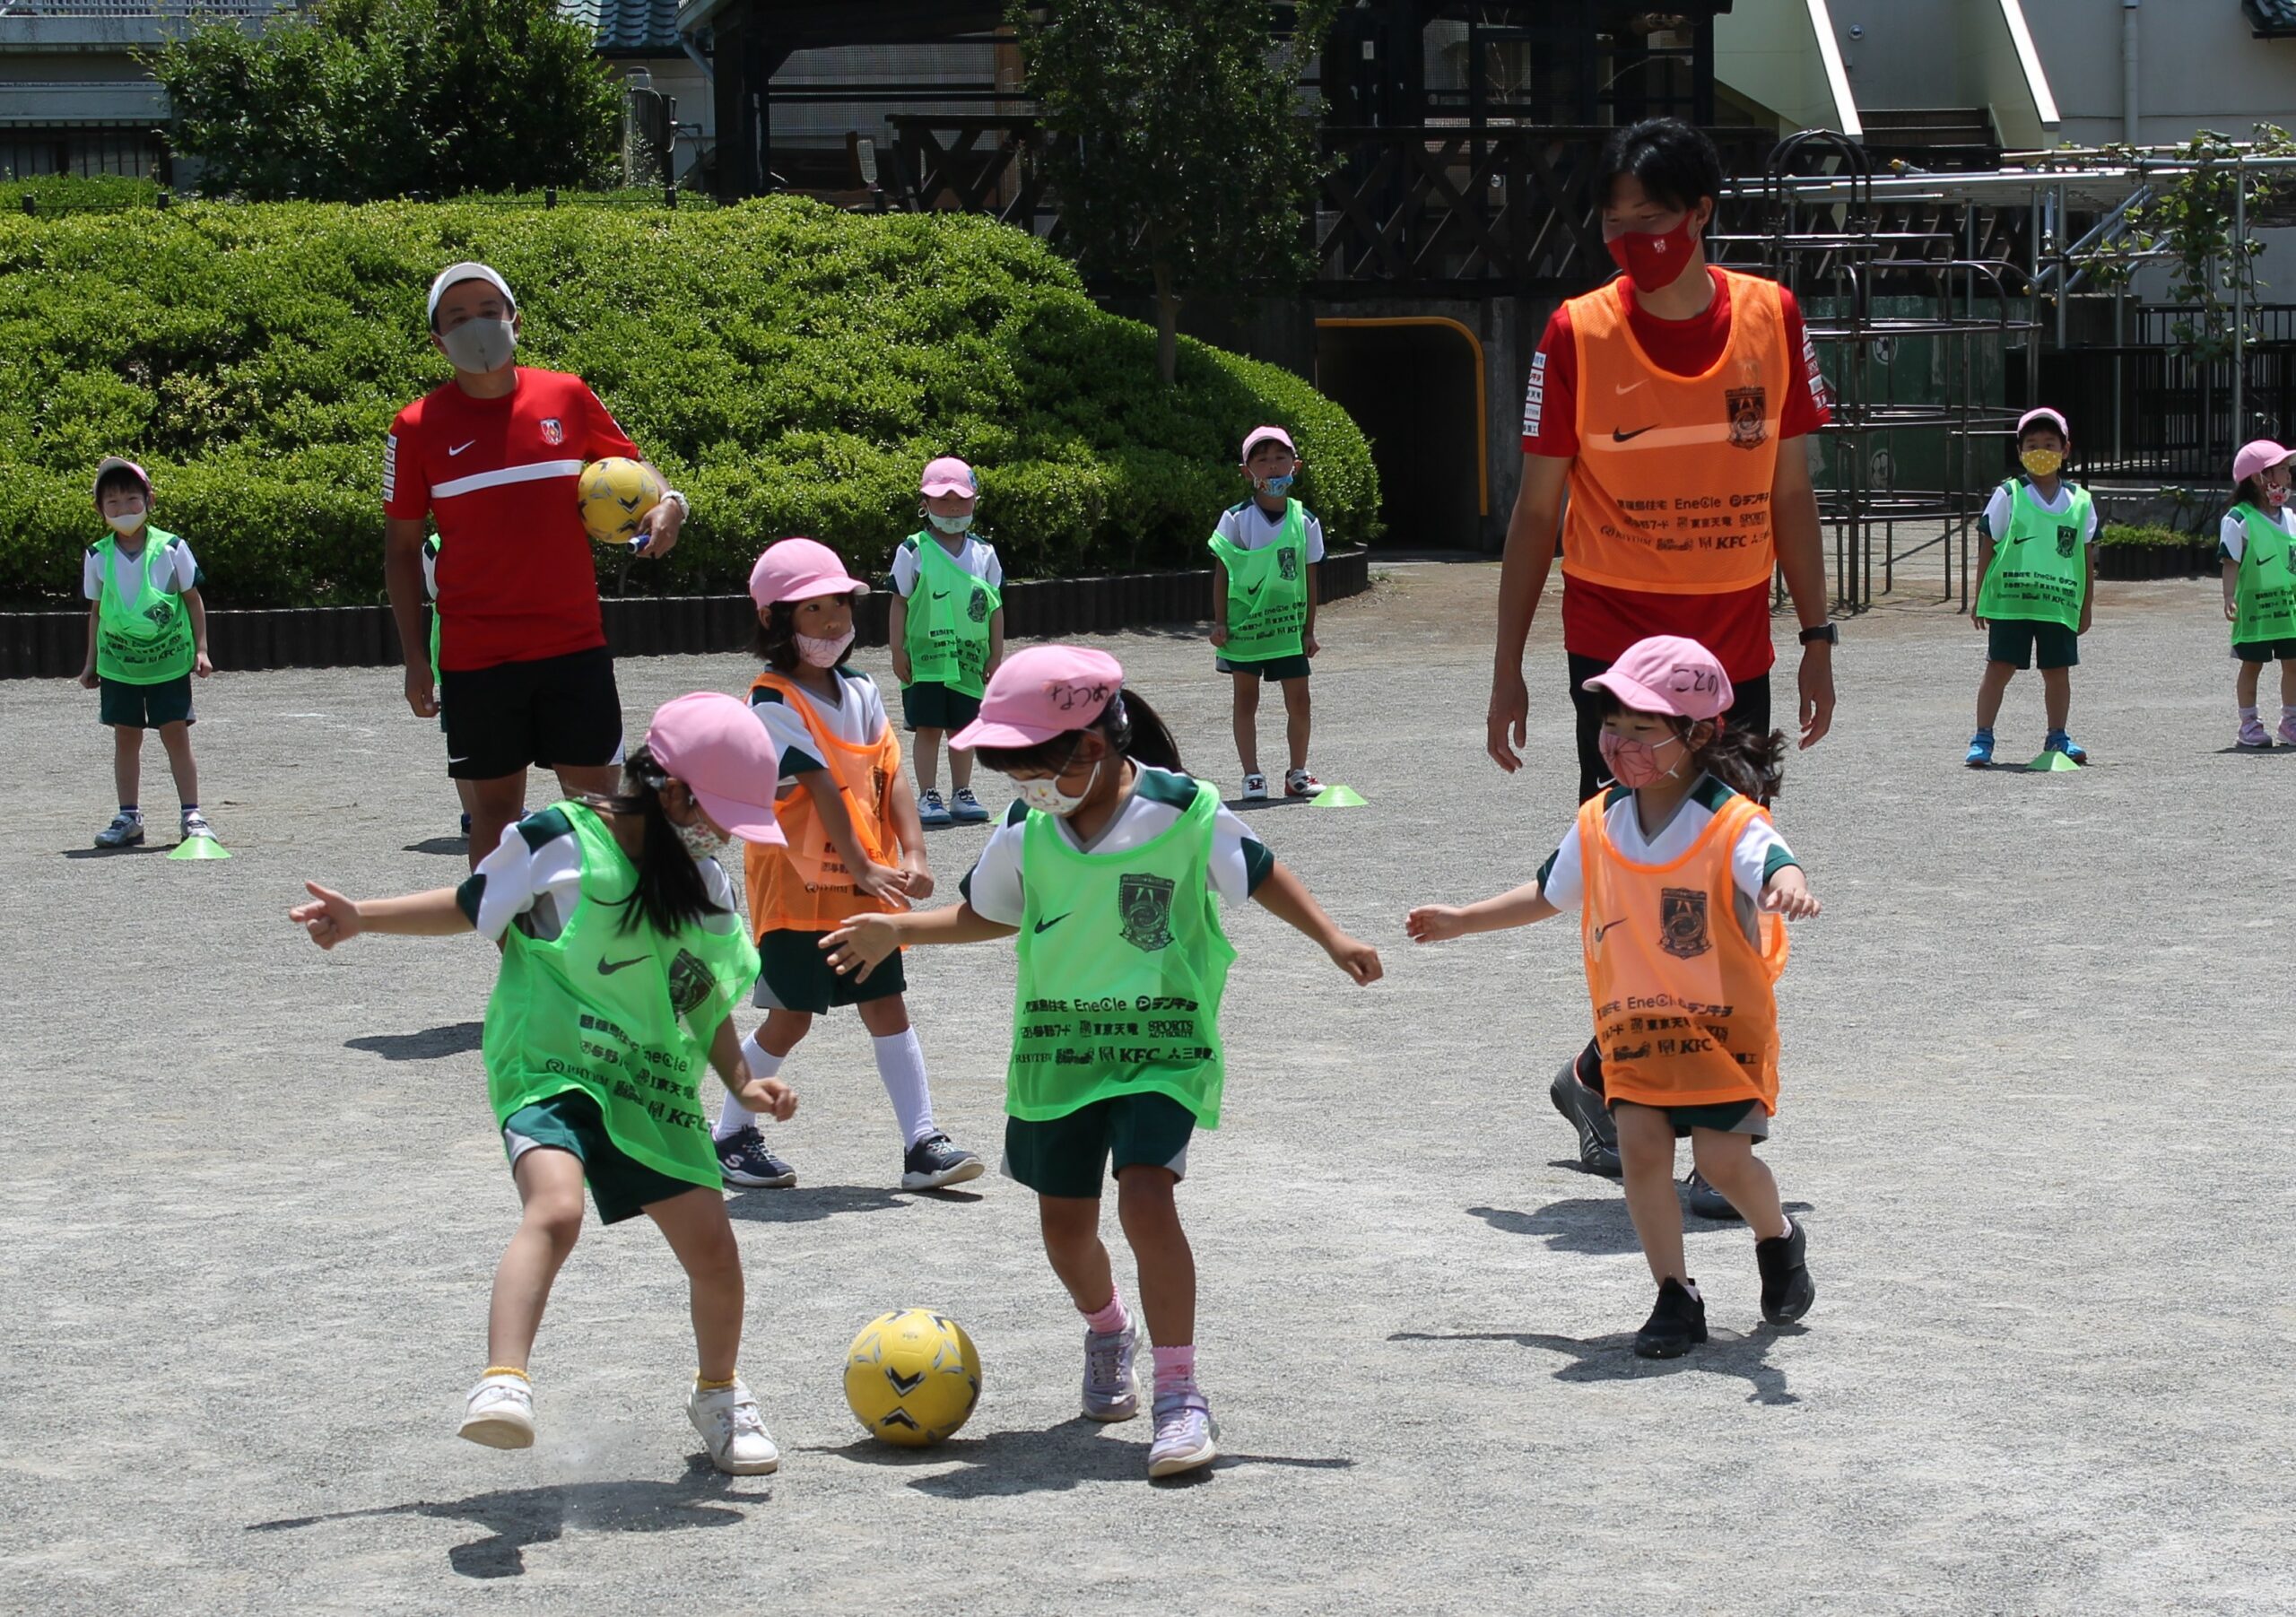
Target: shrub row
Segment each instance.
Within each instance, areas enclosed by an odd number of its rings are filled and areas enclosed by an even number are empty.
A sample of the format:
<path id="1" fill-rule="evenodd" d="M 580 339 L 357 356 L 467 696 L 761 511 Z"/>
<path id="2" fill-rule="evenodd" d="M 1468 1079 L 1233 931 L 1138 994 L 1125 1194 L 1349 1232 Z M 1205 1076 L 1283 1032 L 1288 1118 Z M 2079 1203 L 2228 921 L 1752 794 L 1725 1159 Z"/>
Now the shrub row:
<path id="1" fill-rule="evenodd" d="M 522 297 L 524 361 L 579 372 L 693 502 L 694 519 L 673 556 L 631 569 L 631 587 L 678 595 L 737 590 L 761 544 L 790 533 L 815 535 L 873 574 L 916 523 L 915 477 L 926 458 L 953 452 L 980 468 L 983 524 L 1015 577 L 1126 571 L 1196 561 L 1216 513 L 1243 492 L 1234 463 L 1242 432 L 1262 420 L 1288 425 L 1312 465 L 1300 487 L 1337 547 L 1373 537 L 1379 495 L 1366 441 L 1344 412 L 1290 372 L 1188 342 L 1177 388 L 1156 384 L 1152 330 L 1095 308 L 1070 266 L 1031 236 L 976 217 L 847 214 L 796 198 L 711 209 L 535 208 L 529 203 L 219 205 L 28 218 L 0 213 L 0 602 L 22 606 L 69 600 L 95 526 L 85 489 L 100 456 L 127 452 L 152 471 L 161 524 L 193 541 L 219 606 L 347 604 L 377 599 L 381 582 L 380 448 L 391 416 L 447 374 L 422 331 L 422 291 L 439 265 L 470 256 L 495 264 Z"/>

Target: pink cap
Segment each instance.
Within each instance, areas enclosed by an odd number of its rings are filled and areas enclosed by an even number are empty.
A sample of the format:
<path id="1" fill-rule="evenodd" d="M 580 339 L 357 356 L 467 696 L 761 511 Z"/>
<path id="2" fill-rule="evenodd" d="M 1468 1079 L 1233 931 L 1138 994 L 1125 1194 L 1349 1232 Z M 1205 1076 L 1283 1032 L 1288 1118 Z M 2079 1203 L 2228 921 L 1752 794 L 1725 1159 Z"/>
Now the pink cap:
<path id="1" fill-rule="evenodd" d="M 2237 485 L 2265 470 L 2287 464 L 2296 454 L 2270 439 L 2258 439 L 2248 443 L 2237 452 L 2233 464 L 2232 482 Z"/>
<path id="2" fill-rule="evenodd" d="M 798 601 L 831 595 L 867 595 L 870 586 L 848 575 L 840 558 L 829 547 L 809 538 L 793 536 L 767 547 L 752 568 L 749 588 L 753 601 L 761 610 L 775 603 Z"/>
<path id="3" fill-rule="evenodd" d="M 1245 436 L 1240 457 L 1248 462 L 1256 447 L 1264 442 L 1272 441 L 1278 442 L 1296 456 L 1297 450 L 1290 435 L 1281 426 L 1263 425 L 1255 428 Z"/>
<path id="4" fill-rule="evenodd" d="M 94 482 L 91 486 L 91 496 L 100 509 L 101 502 L 99 491 L 106 475 L 116 470 L 125 470 L 132 474 L 143 485 L 147 505 L 152 498 L 151 481 L 144 469 L 138 464 L 123 457 L 107 456 L 100 463 Z"/>
<path id="5" fill-rule="evenodd" d="M 953 456 L 943 456 L 931 461 L 924 469 L 920 484 L 920 491 L 926 496 L 978 493 L 978 482 L 972 469 L 964 460 Z"/>
<path id="6" fill-rule="evenodd" d="M 710 820 L 738 839 L 756 845 L 786 846 L 786 837 L 776 822 L 773 800 L 779 777 L 778 752 L 770 735 L 739 699 L 719 692 L 692 692 L 670 700 L 656 711 L 645 742 L 664 773 L 684 783 Z"/>
<path id="7" fill-rule="evenodd" d="M 1121 690 L 1124 676 L 1120 664 L 1105 651 L 1052 644 L 1029 648 L 1008 657 L 989 682 L 977 719 L 950 739 L 951 746 L 968 751 L 982 746 L 1006 748 L 1031 747 L 1091 725 Z"/>
<path id="8" fill-rule="evenodd" d="M 1733 684 L 1712 652 L 1695 640 L 1673 635 L 1645 638 L 1629 648 L 1607 671 L 1583 682 L 1582 690 L 1608 689 L 1628 708 L 1639 712 L 1665 714 L 1696 720 L 1718 718 L 1728 709 L 1734 702 Z"/>
<path id="9" fill-rule="evenodd" d="M 2043 423 L 2053 425 L 2061 436 L 2069 442 L 2070 433 L 2065 417 L 2054 408 L 2043 406 L 2030 410 L 2019 418 L 2015 433 L 2020 439 L 2029 428 L 2036 424 Z"/>

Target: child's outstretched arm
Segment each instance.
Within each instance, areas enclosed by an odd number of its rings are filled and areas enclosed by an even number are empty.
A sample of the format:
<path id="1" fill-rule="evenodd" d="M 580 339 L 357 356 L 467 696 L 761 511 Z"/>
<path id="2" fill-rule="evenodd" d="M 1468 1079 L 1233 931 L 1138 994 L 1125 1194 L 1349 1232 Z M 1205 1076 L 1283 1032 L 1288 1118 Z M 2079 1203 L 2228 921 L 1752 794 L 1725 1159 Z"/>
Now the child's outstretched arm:
<path id="1" fill-rule="evenodd" d="M 1535 881 L 1503 894 L 1464 907 L 1430 905 L 1414 908 L 1406 917 L 1406 933 L 1413 940 L 1422 943 L 1456 938 L 1465 935 L 1514 928 L 1532 924 L 1561 913 L 1559 908 L 1545 898 L 1540 882 Z"/>
<path id="2" fill-rule="evenodd" d="M 1020 928 L 984 917 L 966 901 L 956 906 L 898 915 L 870 915 L 852 917 L 845 926 L 824 935 L 819 942 L 835 972 L 865 981 L 870 970 L 905 943 L 965 943 L 992 941 L 1015 935 Z"/>
<path id="3" fill-rule="evenodd" d="M 1383 976 L 1383 968 L 1375 949 L 1342 931 L 1297 878 L 1281 861 L 1273 863 L 1252 896 L 1255 901 L 1319 944 L 1334 962 L 1359 984 L 1369 985 Z"/>
<path id="4" fill-rule="evenodd" d="M 1780 866 L 1764 883 L 1760 900 L 1760 908 L 1792 919 L 1812 919 L 1821 914 L 1822 906 L 1811 891 L 1805 873 L 1797 864 Z"/>
<path id="5" fill-rule="evenodd" d="M 862 848 L 835 776 L 826 768 L 804 771 L 796 778 L 811 797 L 827 836 L 852 874 L 856 888 L 872 898 L 883 900 L 908 898 L 909 874 L 899 868 L 874 864 Z"/>
<path id="6" fill-rule="evenodd" d="M 305 928 L 314 943 L 326 951 L 366 931 L 419 936 L 451 935 L 474 930 L 473 923 L 457 902 L 457 889 L 448 887 L 407 896 L 357 901 L 309 881 L 305 886 L 314 900 L 291 908 L 290 920 Z"/>
<path id="7" fill-rule="evenodd" d="M 770 1114 L 778 1121 L 788 1121 L 797 1108 L 797 1095 L 792 1087 L 778 1078 L 757 1079 L 740 1054 L 739 1042 L 734 1030 L 734 1019 L 730 1014 L 722 1021 L 712 1039 L 709 1054 L 709 1064 L 734 1099 L 752 1113 Z"/>

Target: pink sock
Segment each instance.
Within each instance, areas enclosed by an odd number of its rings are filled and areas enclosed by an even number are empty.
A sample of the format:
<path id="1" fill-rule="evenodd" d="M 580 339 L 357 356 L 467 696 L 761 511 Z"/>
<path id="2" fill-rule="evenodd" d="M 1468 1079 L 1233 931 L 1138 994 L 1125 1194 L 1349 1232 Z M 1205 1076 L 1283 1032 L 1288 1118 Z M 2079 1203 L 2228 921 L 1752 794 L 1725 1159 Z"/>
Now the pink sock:
<path id="1" fill-rule="evenodd" d="M 1196 1348 L 1192 1345 L 1169 1347 L 1159 1344 L 1152 1347 L 1155 1392 L 1160 1396 L 1169 1393 L 1193 1390 L 1196 1383 L 1195 1371 Z"/>
<path id="2" fill-rule="evenodd" d="M 1122 1332 L 1129 1323 L 1128 1315 L 1122 1302 L 1120 1293 L 1113 1290 L 1109 1302 L 1098 1310 L 1084 1314 L 1088 1328 L 1095 1334 L 1109 1334 Z"/>

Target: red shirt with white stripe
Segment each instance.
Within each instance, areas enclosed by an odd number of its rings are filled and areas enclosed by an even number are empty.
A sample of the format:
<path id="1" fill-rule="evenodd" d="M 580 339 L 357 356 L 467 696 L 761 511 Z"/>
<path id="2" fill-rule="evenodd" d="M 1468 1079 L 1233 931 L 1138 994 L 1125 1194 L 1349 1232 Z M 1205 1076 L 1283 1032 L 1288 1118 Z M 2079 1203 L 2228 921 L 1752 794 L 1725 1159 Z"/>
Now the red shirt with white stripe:
<path id="1" fill-rule="evenodd" d="M 1562 594 L 1565 649 L 1608 663 L 1643 637 L 1665 634 L 1694 639 L 1712 651 L 1733 680 L 1759 678 L 1774 665 L 1768 584 L 1717 596 L 1672 595 L 1615 589 L 1574 578 Z M 1525 408 L 1522 446 L 1525 453 L 1567 460 L 1577 456 L 1577 349 L 1566 303 L 1551 317 L 1534 358 Z M 1633 336 L 1657 368 L 1676 376 L 1698 376 L 1719 361 L 1729 341 L 1733 312 L 1725 278 L 1709 267 L 1717 292 L 1703 313 L 1683 322 L 1659 319 L 1639 308 L 1630 283 L 1622 287 Z M 1779 435 L 1782 442 L 1808 435 L 1831 420 L 1831 398 L 1803 317 L 1790 291 L 1781 289 L 1780 300 L 1789 351 L 1802 356 L 1783 405 Z"/>
<path id="2" fill-rule="evenodd" d="M 385 513 L 391 518 L 435 521 L 439 537 L 437 591 L 441 623 L 440 667 L 458 672 L 567 655 L 605 645 L 590 540 L 580 518 L 577 489 L 585 464 L 606 456 L 638 456 L 637 448 L 585 383 L 574 375 L 519 367 L 512 393 L 497 399 L 476 399 L 452 380 L 401 411 L 386 442 L 383 483 Z"/>

